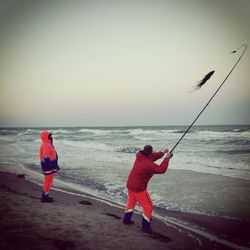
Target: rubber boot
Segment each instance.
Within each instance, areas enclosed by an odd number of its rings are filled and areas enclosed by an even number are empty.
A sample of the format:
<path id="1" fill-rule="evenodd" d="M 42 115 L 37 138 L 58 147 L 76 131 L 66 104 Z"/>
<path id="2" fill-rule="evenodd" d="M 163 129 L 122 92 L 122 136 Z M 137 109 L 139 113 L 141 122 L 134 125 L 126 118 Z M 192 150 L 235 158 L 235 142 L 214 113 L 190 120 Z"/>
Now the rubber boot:
<path id="1" fill-rule="evenodd" d="M 131 212 L 125 212 L 123 220 L 123 222 L 125 225 L 129 225 L 134 224 L 134 221 L 131 220 L 132 214 L 133 216 L 133 211 Z"/>
<path id="2" fill-rule="evenodd" d="M 43 191 L 42 193 L 41 202 L 53 202 L 54 201 L 52 197 L 49 197 L 49 195 L 44 193 Z"/>
<path id="3" fill-rule="evenodd" d="M 148 233 L 152 233 L 152 231 L 150 221 L 146 220 L 142 215 L 142 232 Z"/>

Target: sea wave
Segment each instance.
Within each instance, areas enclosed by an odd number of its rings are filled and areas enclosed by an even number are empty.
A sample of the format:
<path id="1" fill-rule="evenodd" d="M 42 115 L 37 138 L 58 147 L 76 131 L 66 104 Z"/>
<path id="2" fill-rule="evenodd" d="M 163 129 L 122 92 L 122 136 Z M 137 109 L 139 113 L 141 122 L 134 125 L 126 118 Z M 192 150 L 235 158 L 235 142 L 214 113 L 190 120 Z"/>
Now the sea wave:
<path id="1" fill-rule="evenodd" d="M 80 129 L 79 132 L 85 134 L 91 134 L 96 136 L 109 135 L 115 132 L 114 130 L 108 129 L 94 129 L 82 128 L 84 129 Z"/>
<path id="2" fill-rule="evenodd" d="M 250 140 L 248 139 L 234 138 L 236 139 L 228 139 L 228 140 L 226 139 L 223 143 L 230 145 L 250 145 Z"/>
<path id="3" fill-rule="evenodd" d="M 234 136 L 238 137 L 238 136 L 242 137 L 242 136 L 246 137 L 250 137 L 250 131 L 221 131 L 205 130 L 203 131 L 198 131 L 198 134 L 201 135 L 206 135 L 216 137 Z"/>
<path id="4" fill-rule="evenodd" d="M 173 131 L 172 133 L 179 134 L 183 134 L 187 131 L 185 130 L 175 130 L 177 131 Z M 194 133 L 198 131 L 190 130 L 189 129 L 188 133 Z"/>
<path id="5" fill-rule="evenodd" d="M 220 131 L 209 131 L 203 130 L 205 131 L 198 131 L 198 134 L 204 136 L 215 137 L 219 138 L 232 135 L 232 132 Z"/>
<path id="6" fill-rule="evenodd" d="M 134 129 L 128 130 L 129 134 L 128 135 L 137 140 L 142 141 L 149 141 L 147 142 L 159 141 L 163 139 L 164 138 L 170 138 L 175 137 L 174 132 L 177 130 L 167 130 L 163 129 L 159 130 L 152 130 L 140 128 L 136 128 L 138 129 Z"/>
<path id="7" fill-rule="evenodd" d="M 140 151 L 140 148 L 135 146 L 123 146 L 119 147 L 116 151 L 118 152 L 125 153 L 136 153 L 139 149 Z"/>
<path id="8" fill-rule="evenodd" d="M 24 135 L 33 133 L 35 130 L 33 129 L 27 129 L 24 131 L 22 131 L 17 134 L 17 136 L 23 136 Z"/>
<path id="9" fill-rule="evenodd" d="M 78 148 L 93 150 L 111 151 L 113 151 L 113 147 L 107 144 L 102 142 L 90 141 L 74 141 L 64 140 L 60 140 L 60 142 L 67 146 L 69 146 L 75 148 L 75 147 Z"/>
<path id="10" fill-rule="evenodd" d="M 52 134 L 59 134 L 57 133 L 66 134 L 70 134 L 74 132 L 69 130 L 63 129 L 56 129 L 58 130 L 53 130 Z"/>
<path id="11" fill-rule="evenodd" d="M 233 132 L 246 132 L 246 130 L 240 129 L 233 129 Z"/>
<path id="12" fill-rule="evenodd" d="M 231 154 L 235 155 L 236 153 L 236 155 L 241 154 L 250 154 L 250 149 L 242 149 L 238 150 L 218 150 L 215 152 L 225 154 Z"/>

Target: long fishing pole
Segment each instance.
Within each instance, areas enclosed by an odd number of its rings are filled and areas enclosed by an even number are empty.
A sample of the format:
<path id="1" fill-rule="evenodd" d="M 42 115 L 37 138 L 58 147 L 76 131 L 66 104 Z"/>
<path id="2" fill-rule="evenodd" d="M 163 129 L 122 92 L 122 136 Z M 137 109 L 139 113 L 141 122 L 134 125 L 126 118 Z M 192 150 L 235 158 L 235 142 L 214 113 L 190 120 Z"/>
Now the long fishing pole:
<path id="1" fill-rule="evenodd" d="M 243 45 L 238 48 L 238 49 L 242 47 L 243 46 L 245 46 L 245 48 L 241 55 L 235 64 L 227 75 L 218 88 L 212 96 L 204 107 L 201 111 L 188 128 L 185 132 L 177 142 L 173 148 L 171 149 L 170 153 L 174 152 L 173 151 L 181 141 L 191 128 L 198 119 L 209 104 L 221 88 L 230 75 L 233 71 L 243 56 L 245 52 L 246 51 L 248 46 L 247 44 L 243 44 Z M 235 51 L 231 52 L 233 53 L 237 52 Z"/>

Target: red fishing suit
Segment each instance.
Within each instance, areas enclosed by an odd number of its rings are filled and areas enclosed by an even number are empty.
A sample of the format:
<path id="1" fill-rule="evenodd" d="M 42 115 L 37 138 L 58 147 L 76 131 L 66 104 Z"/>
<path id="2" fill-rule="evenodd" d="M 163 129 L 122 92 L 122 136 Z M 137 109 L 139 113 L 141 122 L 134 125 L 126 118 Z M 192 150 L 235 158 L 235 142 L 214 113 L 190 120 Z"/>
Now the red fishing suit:
<path id="1" fill-rule="evenodd" d="M 143 149 L 136 154 L 136 159 L 134 163 L 133 167 L 129 175 L 127 183 L 128 193 L 128 201 L 125 213 L 132 213 L 134 208 L 138 202 L 143 208 L 143 217 L 146 221 L 150 222 L 152 215 L 153 207 L 153 203 L 147 190 L 147 185 L 149 181 L 154 174 L 161 174 L 165 173 L 168 167 L 169 163 L 169 159 L 165 158 L 160 165 L 153 163 L 157 160 L 161 158 L 164 154 L 163 152 L 154 152 L 148 156 L 144 154 Z"/>
<path id="2" fill-rule="evenodd" d="M 53 182 L 54 174 L 56 172 L 59 170 L 57 153 L 52 143 L 52 134 L 45 130 L 46 131 L 42 131 L 40 135 L 42 142 L 40 146 L 40 159 L 42 171 L 44 175 L 44 181 L 43 191 L 42 201 L 44 197 L 44 194 L 48 195 L 49 192 Z M 47 199 L 46 195 L 45 199 Z"/>

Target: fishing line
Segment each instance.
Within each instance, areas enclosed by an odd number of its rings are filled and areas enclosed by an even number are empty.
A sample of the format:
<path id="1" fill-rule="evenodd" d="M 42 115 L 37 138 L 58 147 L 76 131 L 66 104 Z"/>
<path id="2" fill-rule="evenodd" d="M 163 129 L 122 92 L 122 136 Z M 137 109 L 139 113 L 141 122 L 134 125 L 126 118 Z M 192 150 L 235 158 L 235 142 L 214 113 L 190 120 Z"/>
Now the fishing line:
<path id="1" fill-rule="evenodd" d="M 174 152 L 173 151 L 182 140 L 184 137 L 188 132 L 201 115 L 206 108 L 218 92 L 221 88 L 230 75 L 233 71 L 243 56 L 245 52 L 246 51 L 248 46 L 247 44 L 243 44 L 234 51 L 230 53 L 234 53 L 239 49 L 243 47 L 245 47 L 245 48 L 241 55 L 230 71 L 222 82 L 218 88 L 212 96 L 204 107 L 191 124 L 181 137 L 177 142 L 173 148 L 171 149 L 170 153 Z"/>

